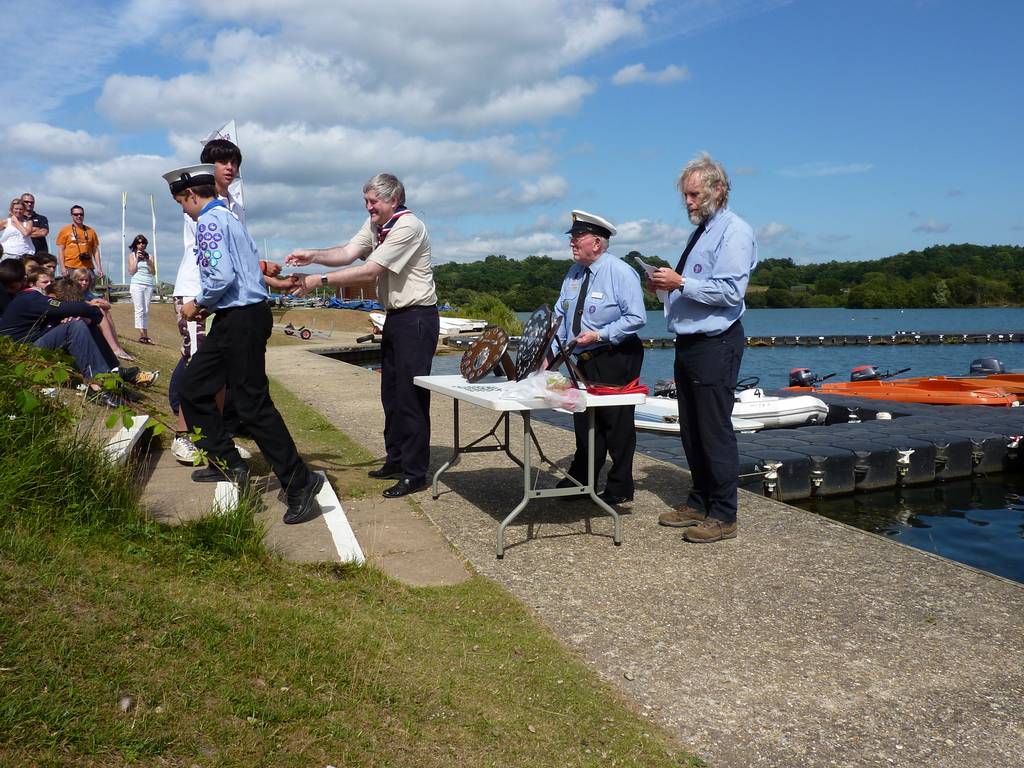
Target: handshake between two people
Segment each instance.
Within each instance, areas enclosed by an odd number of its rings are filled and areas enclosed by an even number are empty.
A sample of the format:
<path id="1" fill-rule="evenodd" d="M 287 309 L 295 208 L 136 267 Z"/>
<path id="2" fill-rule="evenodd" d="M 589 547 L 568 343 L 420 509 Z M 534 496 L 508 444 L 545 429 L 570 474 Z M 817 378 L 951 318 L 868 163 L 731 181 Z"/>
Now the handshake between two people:
<path id="1" fill-rule="evenodd" d="M 283 268 L 281 264 L 260 260 L 260 266 L 266 285 L 272 289 L 288 293 L 297 297 L 302 297 L 322 284 L 319 276 L 298 272 L 282 275 Z M 286 258 L 286 264 L 294 266 L 310 264 L 312 259 L 302 257 L 302 251 L 295 251 Z"/>

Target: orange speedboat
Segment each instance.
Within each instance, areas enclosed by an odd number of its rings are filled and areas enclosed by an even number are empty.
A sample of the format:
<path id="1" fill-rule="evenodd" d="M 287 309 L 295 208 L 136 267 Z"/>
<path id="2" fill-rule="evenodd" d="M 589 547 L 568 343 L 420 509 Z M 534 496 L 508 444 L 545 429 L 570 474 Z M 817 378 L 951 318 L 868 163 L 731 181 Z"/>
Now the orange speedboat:
<path id="1" fill-rule="evenodd" d="M 912 377 L 892 380 L 892 383 L 905 384 L 916 386 L 923 382 L 936 381 L 954 382 L 961 385 L 966 389 L 997 388 L 1019 397 L 1024 395 L 1024 374 L 995 374 L 987 376 L 964 376 L 948 377 L 944 376 L 922 377 Z"/>
<path id="2" fill-rule="evenodd" d="M 1020 405 L 1017 394 L 993 380 L 982 377 L 973 380 L 938 377 L 919 377 L 912 379 L 882 379 L 869 365 L 854 369 L 854 376 L 860 376 L 859 380 L 844 382 L 833 382 L 823 383 L 823 379 L 809 375 L 808 369 L 794 369 L 790 375 L 791 386 L 785 389 L 793 392 L 829 394 L 901 402 L 952 405 L 980 405 L 1010 407 Z M 863 378 L 874 372 L 875 378 Z M 1014 384 L 1007 382 L 1011 388 L 1016 389 Z"/>

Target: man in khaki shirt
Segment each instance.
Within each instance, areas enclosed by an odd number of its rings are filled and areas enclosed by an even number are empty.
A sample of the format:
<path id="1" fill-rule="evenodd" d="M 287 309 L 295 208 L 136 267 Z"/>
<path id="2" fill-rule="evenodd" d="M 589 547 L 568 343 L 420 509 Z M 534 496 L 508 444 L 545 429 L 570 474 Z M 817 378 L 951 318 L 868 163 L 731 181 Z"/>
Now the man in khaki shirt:
<path id="1" fill-rule="evenodd" d="M 430 436 L 429 391 L 414 385 L 414 376 L 429 375 L 439 333 L 439 317 L 431 264 L 430 245 L 425 225 L 405 205 L 405 189 L 397 177 L 381 172 L 364 183 L 363 194 L 369 218 L 349 243 L 325 249 L 297 249 L 286 257 L 287 264 L 345 267 L 362 258 L 365 264 L 320 275 L 304 275 L 293 293 L 302 296 L 322 285 L 340 287 L 376 279 L 378 296 L 388 313 L 382 333 L 381 401 L 386 415 L 384 435 L 387 457 L 382 468 L 368 472 L 371 477 L 397 479 L 396 484 L 383 492 L 385 497 L 398 497 L 427 488 Z"/>

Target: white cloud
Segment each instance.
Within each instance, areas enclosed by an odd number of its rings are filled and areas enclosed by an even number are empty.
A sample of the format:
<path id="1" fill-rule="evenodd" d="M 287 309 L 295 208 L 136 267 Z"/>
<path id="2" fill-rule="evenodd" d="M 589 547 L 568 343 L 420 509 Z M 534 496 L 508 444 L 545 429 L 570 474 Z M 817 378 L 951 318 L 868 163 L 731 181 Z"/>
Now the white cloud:
<path id="1" fill-rule="evenodd" d="M 110 2 L 82 0 L 74 5 L 74 23 L 55 23 L 60 19 L 68 20 L 69 5 L 63 0 L 39 0 L 23 10 L 27 27 L 15 33 L 6 50 L 8 60 L 27 64 L 31 87 L 8 88 L 5 93 L 5 108 L 0 116 L 0 126 L 14 120 L 30 122 L 43 119 L 70 97 L 86 92 L 102 81 L 105 73 L 124 50 L 133 46 L 144 47 L 148 41 L 183 15 L 182 0 L 125 0 Z M 14 11 L 12 6 L 5 9 L 8 19 Z"/>
<path id="2" fill-rule="evenodd" d="M 564 198 L 568 191 L 569 184 L 564 177 L 556 175 L 545 175 L 535 181 L 521 180 L 518 192 L 510 197 L 513 201 L 523 206 L 556 201 Z"/>
<path id="3" fill-rule="evenodd" d="M 490 255 L 505 255 L 511 258 L 524 258 L 530 255 L 548 255 L 554 258 L 571 258 L 567 242 L 564 237 L 548 232 L 534 232 L 522 234 L 492 233 L 481 233 L 466 237 L 448 235 L 435 239 L 432 234 L 432 252 L 439 263 L 448 261 L 463 262 L 470 262 L 482 259 Z"/>
<path id="4" fill-rule="evenodd" d="M 692 76 L 688 68 L 670 64 L 660 71 L 649 71 L 643 63 L 638 63 L 621 68 L 612 78 L 612 82 L 617 85 L 624 85 L 638 83 L 667 84 L 691 79 Z"/>
<path id="5" fill-rule="evenodd" d="M 385 22 L 377 6 L 297 0 L 284 6 L 253 0 L 232 3 L 197 7 L 221 24 L 239 24 L 240 28 L 223 28 L 210 40 L 199 39 L 191 50 L 206 61 L 207 69 L 169 77 L 117 74 L 107 79 L 98 105 L 113 123 L 134 128 L 165 124 L 184 130 L 194 118 L 197 103 L 207 103 L 205 94 L 216 93 L 215 111 L 238 119 L 271 124 L 299 114 L 306 123 L 474 128 L 538 121 L 574 112 L 595 87 L 585 79 L 562 70 L 643 31 L 642 15 L 605 4 L 589 5 L 546 0 L 494 3 L 482 14 L 477 4 L 459 0 L 390 3 Z M 381 33 L 386 30 L 387 41 L 402 41 L 382 48 Z M 246 26 L 261 22 L 262 35 Z"/>
<path id="6" fill-rule="evenodd" d="M 756 236 L 759 242 L 769 242 L 776 241 L 785 237 L 790 237 L 794 235 L 793 231 L 785 225 L 779 222 L 772 221 L 761 227 L 756 230 Z"/>
<path id="7" fill-rule="evenodd" d="M 618 233 L 611 241 L 610 249 L 620 256 L 634 250 L 646 255 L 657 255 L 672 263 L 684 249 L 692 228 L 688 225 L 684 228 L 660 221 L 642 219 L 617 223 Z"/>
<path id="8" fill-rule="evenodd" d="M 344 179 L 356 179 L 360 184 L 370 175 L 385 166 L 401 177 L 411 174 L 445 173 L 461 167 L 476 165 L 504 174 L 525 175 L 545 170 L 553 163 L 553 156 L 545 149 L 530 149 L 522 139 L 510 134 L 463 140 L 449 139 L 434 140 L 389 128 L 373 130 L 337 126 L 316 128 L 301 124 L 285 124 L 269 127 L 255 123 L 239 123 L 238 142 L 244 153 L 243 170 L 254 178 L 305 186 L 342 183 Z M 184 162 L 197 159 L 202 147 L 196 136 L 203 134 L 203 130 L 171 133 L 170 141 L 177 157 Z"/>
<path id="9" fill-rule="evenodd" d="M 44 123 L 26 122 L 12 125 L 5 132 L 4 144 L 7 151 L 14 153 L 25 153 L 38 160 L 56 160 L 97 158 L 110 154 L 113 148 L 113 141 L 108 137 L 95 137 L 83 130 L 73 131 Z"/>
<path id="10" fill-rule="evenodd" d="M 951 225 L 945 222 L 941 222 L 934 219 L 928 219 L 912 229 L 914 232 L 931 233 L 943 233 L 949 230 Z"/>
<path id="11" fill-rule="evenodd" d="M 844 164 L 828 162 L 813 162 L 785 169 L 779 172 L 784 176 L 797 178 L 822 177 L 857 174 L 871 171 L 876 166 L 872 163 L 848 163 Z"/>

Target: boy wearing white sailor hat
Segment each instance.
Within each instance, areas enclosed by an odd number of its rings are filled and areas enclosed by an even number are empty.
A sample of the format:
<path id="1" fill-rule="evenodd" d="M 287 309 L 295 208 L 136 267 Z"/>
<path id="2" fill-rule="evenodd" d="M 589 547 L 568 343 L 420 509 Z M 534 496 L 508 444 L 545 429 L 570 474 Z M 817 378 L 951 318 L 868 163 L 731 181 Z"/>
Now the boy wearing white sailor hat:
<path id="1" fill-rule="evenodd" d="M 243 492 L 248 485 L 249 469 L 228 435 L 215 396 L 228 385 L 240 417 L 286 490 L 288 507 L 283 522 L 300 524 L 321 514 L 316 497 L 324 482 L 323 476 L 310 470 L 298 454 L 294 441 L 271 399 L 265 367 L 266 342 L 272 332 L 273 320 L 256 248 L 245 227 L 216 194 L 214 164 L 199 164 L 176 169 L 163 175 L 175 200 L 180 204 L 184 213 L 196 221 L 196 255 L 200 276 L 200 293 L 182 306 L 182 318 L 191 320 L 203 309 L 216 313 L 209 333 L 185 369 L 181 384 L 181 405 L 188 423 L 202 430 L 198 444 L 212 457 L 208 467 L 192 472 L 194 482 L 233 481 Z"/>

